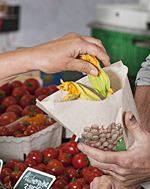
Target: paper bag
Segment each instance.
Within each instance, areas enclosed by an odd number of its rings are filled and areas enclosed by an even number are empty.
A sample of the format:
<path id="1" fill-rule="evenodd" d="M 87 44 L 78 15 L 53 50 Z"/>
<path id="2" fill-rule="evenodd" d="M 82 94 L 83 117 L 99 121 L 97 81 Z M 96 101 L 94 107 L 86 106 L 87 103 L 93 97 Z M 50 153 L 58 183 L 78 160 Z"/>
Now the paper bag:
<path id="1" fill-rule="evenodd" d="M 120 61 L 113 64 L 109 67 L 104 68 L 110 79 L 111 87 L 115 90 L 114 94 L 107 98 L 100 101 L 80 100 L 73 100 L 61 102 L 68 92 L 64 91 L 59 91 L 53 94 L 46 98 L 41 102 L 37 100 L 37 106 L 39 107 L 49 115 L 62 124 L 63 126 L 71 131 L 88 144 L 95 147 L 106 150 L 116 150 L 118 144 L 118 138 L 123 136 L 125 143 L 125 148 L 128 149 L 134 141 L 133 137 L 124 125 L 123 118 L 124 113 L 128 111 L 132 111 L 138 121 L 139 120 L 135 104 L 130 86 L 127 75 L 129 69 Z M 88 88 L 93 90 L 87 75 L 76 82 L 82 84 Z"/>

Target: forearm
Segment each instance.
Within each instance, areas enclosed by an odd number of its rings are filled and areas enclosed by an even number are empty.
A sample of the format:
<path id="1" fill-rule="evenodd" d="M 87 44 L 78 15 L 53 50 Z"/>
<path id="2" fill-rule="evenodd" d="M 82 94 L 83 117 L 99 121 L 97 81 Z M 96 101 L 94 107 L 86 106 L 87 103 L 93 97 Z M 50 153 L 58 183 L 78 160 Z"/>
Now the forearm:
<path id="1" fill-rule="evenodd" d="M 25 73 L 32 70 L 34 66 L 32 64 L 32 59 L 30 51 L 30 49 L 22 48 L 24 49 L 20 49 L 13 51 L 0 54 L 0 86 L 1 86 L 6 83 L 10 81 L 19 75 L 23 73 Z"/>

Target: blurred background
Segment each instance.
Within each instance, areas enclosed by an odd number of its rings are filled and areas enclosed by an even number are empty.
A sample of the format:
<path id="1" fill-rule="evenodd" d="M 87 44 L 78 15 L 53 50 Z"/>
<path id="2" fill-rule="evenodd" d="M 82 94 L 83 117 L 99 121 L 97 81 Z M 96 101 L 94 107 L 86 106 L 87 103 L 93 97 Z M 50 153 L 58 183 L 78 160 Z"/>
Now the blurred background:
<path id="1" fill-rule="evenodd" d="M 71 32 L 75 32 L 82 35 L 91 36 L 101 39 L 109 55 L 110 55 L 111 63 L 122 60 L 124 64 L 128 66 L 129 70 L 129 78 L 133 87 L 136 74 L 141 64 L 149 53 L 150 43 L 149 20 L 150 0 L 81 0 L 32 0 L 1 0 L 0 3 L 1 7 L 0 12 L 0 53 L 16 49 L 22 47 L 30 47 L 56 39 Z M 41 76 L 44 82 L 44 85 L 55 84 L 59 84 L 59 79 L 63 77 L 66 80 L 75 80 L 81 77 L 81 73 L 74 72 L 74 75 L 69 72 L 64 73 L 59 73 L 54 75 L 41 73 Z"/>

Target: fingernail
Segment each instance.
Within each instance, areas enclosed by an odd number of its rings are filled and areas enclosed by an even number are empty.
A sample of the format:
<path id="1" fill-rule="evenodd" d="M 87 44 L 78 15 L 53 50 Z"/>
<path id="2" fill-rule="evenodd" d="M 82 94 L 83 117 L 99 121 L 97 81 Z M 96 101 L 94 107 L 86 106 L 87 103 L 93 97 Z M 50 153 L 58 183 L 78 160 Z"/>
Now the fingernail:
<path id="1" fill-rule="evenodd" d="M 94 69 L 93 68 L 90 72 L 90 75 L 97 76 L 98 74 L 98 70 Z"/>
<path id="2" fill-rule="evenodd" d="M 79 142 L 77 146 L 80 151 L 82 151 L 83 147 L 81 143 L 80 144 Z"/>
<path id="3" fill-rule="evenodd" d="M 136 118 L 135 117 L 130 111 L 130 113 L 129 118 L 131 122 L 134 122 Z"/>

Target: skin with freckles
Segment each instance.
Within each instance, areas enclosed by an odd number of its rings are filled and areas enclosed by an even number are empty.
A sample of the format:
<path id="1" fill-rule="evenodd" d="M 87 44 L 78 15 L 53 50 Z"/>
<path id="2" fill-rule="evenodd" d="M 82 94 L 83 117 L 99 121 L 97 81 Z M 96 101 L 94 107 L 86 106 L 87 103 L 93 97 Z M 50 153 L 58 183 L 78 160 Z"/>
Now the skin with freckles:
<path id="1" fill-rule="evenodd" d="M 47 73 L 54 73 L 63 71 L 67 70 L 78 71 L 87 74 L 87 73 L 92 75 L 97 76 L 98 72 L 95 66 L 86 61 L 75 58 L 80 54 L 84 54 L 88 53 L 88 54 L 96 56 L 101 61 L 104 66 L 110 66 L 110 60 L 108 55 L 100 40 L 90 37 L 83 36 L 73 33 L 71 33 L 58 39 L 50 42 L 33 47 L 28 48 L 24 48 L 0 54 L 1 73 L 0 76 L 0 86 L 10 81 L 20 74 L 25 73 L 31 71 L 38 70 Z"/>
<path id="2" fill-rule="evenodd" d="M 105 171 L 107 170 L 107 172 L 117 180 L 124 186 L 131 186 L 142 183 L 148 181 L 150 181 L 150 148 L 150 133 L 145 130 L 137 121 L 131 112 L 127 112 L 125 116 L 125 123 L 127 127 L 131 133 L 134 137 L 135 141 L 130 148 L 126 151 L 115 152 L 109 151 L 103 151 L 89 146 L 79 142 L 78 147 L 83 153 L 87 154 L 88 157 L 92 165 L 97 167 Z"/>

